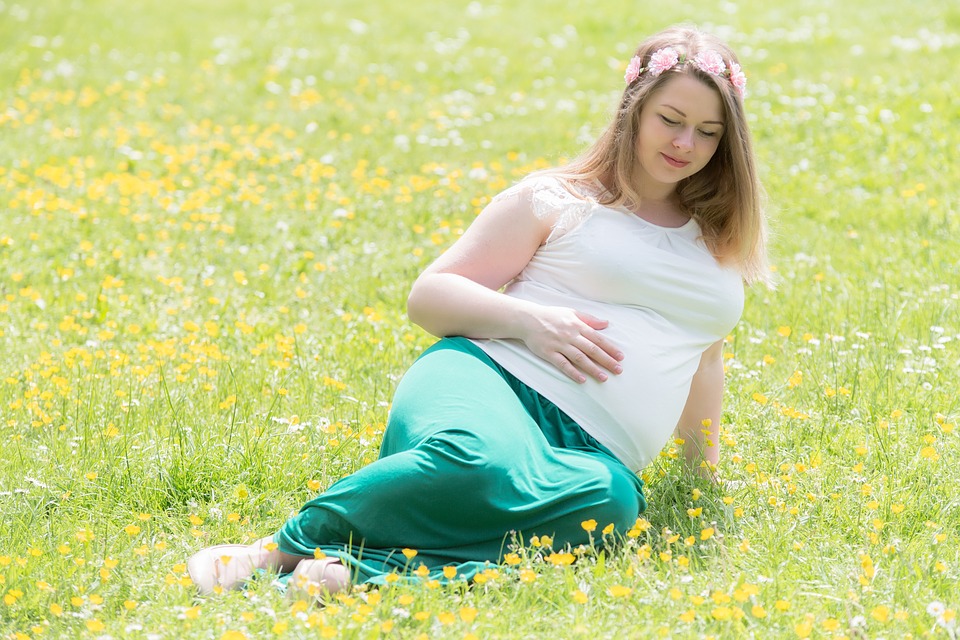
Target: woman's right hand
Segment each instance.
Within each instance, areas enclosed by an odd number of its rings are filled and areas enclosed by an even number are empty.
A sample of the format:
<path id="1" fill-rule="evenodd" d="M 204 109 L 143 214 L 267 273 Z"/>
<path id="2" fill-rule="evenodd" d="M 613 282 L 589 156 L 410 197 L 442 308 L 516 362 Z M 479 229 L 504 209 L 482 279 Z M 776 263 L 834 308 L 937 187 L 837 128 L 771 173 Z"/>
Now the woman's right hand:
<path id="1" fill-rule="evenodd" d="M 600 382 L 606 381 L 610 374 L 616 375 L 622 372 L 621 362 L 624 356 L 620 349 L 600 332 L 608 326 L 608 322 L 583 312 L 564 307 L 545 306 L 537 309 L 521 339 L 534 354 L 555 366 L 567 376 L 578 383 L 585 383 L 588 375 Z"/>

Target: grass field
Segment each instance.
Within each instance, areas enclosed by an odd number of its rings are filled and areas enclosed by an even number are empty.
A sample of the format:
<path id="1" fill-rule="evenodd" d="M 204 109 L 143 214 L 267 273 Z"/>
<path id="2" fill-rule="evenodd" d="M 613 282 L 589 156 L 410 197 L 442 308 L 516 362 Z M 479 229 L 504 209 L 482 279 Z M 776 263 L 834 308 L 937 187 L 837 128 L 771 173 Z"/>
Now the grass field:
<path id="1" fill-rule="evenodd" d="M 534 2 L 240 1 L 0 0 L 0 637 L 215 638 L 945 638 L 957 638 L 960 601 L 960 431 L 960 135 L 955 71 L 960 55 L 960 10 L 952 0 L 913 3 L 879 0 L 769 2 Z M 405 296 L 416 274 L 456 238 L 492 195 L 533 169 L 555 164 L 577 153 L 604 125 L 622 87 L 622 71 L 636 43 L 650 32 L 685 20 L 717 32 L 739 51 L 749 79 L 748 108 L 769 203 L 778 289 L 751 288 L 743 320 L 729 338 L 720 488 L 685 478 L 670 446 L 645 473 L 651 506 L 619 552 L 572 555 L 536 545 L 519 551 L 514 569 L 488 574 L 471 587 L 428 584 L 353 592 L 322 610 L 294 606 L 266 580 L 222 597 L 198 599 L 185 572 L 184 559 L 207 543 L 248 541 L 273 531 L 310 496 L 375 458 L 395 382 L 431 339 L 405 317 Z"/>

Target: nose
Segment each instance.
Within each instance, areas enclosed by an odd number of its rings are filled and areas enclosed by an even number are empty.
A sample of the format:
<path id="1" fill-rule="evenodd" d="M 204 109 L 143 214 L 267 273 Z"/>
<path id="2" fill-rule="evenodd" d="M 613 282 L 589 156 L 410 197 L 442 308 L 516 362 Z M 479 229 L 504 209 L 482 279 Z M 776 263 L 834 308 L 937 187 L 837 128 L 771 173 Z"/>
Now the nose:
<path id="1" fill-rule="evenodd" d="M 694 132 L 692 128 L 684 128 L 679 131 L 673 141 L 673 146 L 678 149 L 686 151 L 693 148 L 693 138 Z"/>

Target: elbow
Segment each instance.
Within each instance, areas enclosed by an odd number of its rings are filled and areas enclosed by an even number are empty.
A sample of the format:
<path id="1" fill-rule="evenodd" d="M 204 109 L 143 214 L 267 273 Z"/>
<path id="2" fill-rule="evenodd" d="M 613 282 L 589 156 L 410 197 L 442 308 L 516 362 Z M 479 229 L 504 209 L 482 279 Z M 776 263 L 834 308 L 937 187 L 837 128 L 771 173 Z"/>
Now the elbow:
<path id="1" fill-rule="evenodd" d="M 421 278 L 418 278 L 414 283 L 407 297 L 406 306 L 408 318 L 415 324 L 424 328 L 424 318 L 427 314 L 425 314 Z"/>

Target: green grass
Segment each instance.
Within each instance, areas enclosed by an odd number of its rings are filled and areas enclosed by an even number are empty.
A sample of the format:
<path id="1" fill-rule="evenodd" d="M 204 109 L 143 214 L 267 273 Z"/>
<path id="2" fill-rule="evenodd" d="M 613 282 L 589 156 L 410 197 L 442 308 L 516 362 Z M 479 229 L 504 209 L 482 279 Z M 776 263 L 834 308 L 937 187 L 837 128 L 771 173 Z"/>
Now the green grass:
<path id="1" fill-rule="evenodd" d="M 960 245 L 955 78 L 960 11 L 948 0 L 924 2 L 908 11 L 892 0 L 708 3 L 693 0 L 650 9 L 631 2 L 499 3 L 287 2 L 0 2 L 0 526 L 0 633 L 5 637 L 490 637 L 859 638 L 954 637 L 960 573 L 960 505 L 953 494 L 960 481 L 960 326 Z M 665 25 L 690 20 L 725 35 L 740 52 L 749 78 L 748 108 L 771 211 L 778 289 L 751 288 L 743 320 L 728 340 L 722 488 L 703 486 L 684 477 L 670 449 L 649 469 L 649 527 L 615 553 L 588 552 L 572 566 L 555 566 L 537 546 L 523 551 L 520 568 L 469 588 L 406 586 L 354 594 L 323 610 L 297 611 L 265 580 L 246 591 L 208 600 L 195 597 L 182 565 L 189 553 L 212 542 L 249 540 L 272 532 L 313 493 L 375 458 L 393 387 L 407 365 L 432 341 L 405 317 L 404 300 L 414 276 L 456 238 L 493 194 L 531 170 L 573 156 L 605 123 L 617 98 L 623 66 L 638 40 Z"/>

